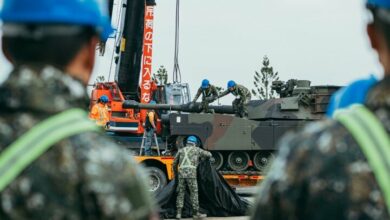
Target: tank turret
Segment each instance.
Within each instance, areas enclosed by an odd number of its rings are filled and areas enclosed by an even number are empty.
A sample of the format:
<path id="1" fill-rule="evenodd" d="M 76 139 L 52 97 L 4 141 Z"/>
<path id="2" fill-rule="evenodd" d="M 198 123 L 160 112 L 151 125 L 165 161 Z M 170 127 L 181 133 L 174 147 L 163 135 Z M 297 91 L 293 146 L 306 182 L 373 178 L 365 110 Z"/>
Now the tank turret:
<path id="1" fill-rule="evenodd" d="M 282 119 L 289 120 L 317 120 L 322 118 L 326 110 L 331 94 L 341 87 L 337 86 L 310 86 L 311 82 L 307 80 L 301 80 L 291 79 L 286 82 L 280 81 L 274 81 L 271 88 L 279 94 L 280 98 L 265 100 L 255 100 L 250 102 L 248 108 L 248 119 L 255 120 Z"/>

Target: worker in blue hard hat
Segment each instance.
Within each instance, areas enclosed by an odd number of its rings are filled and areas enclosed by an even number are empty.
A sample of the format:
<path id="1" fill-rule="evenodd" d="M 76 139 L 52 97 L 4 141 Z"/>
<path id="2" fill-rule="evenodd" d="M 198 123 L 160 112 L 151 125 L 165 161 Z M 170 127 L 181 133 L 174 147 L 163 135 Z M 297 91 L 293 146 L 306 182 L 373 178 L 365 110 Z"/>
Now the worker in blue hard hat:
<path id="1" fill-rule="evenodd" d="M 307 125 L 301 132 L 288 135 L 281 140 L 279 146 L 279 153 L 261 185 L 256 204 L 253 210 L 252 220 L 282 219 L 390 219 L 390 0 L 366 0 L 368 12 L 372 15 L 367 27 L 367 33 L 372 47 L 377 53 L 384 70 L 384 76 L 381 80 L 372 77 L 357 81 L 342 89 L 334 98 L 330 109 L 333 118 Z"/>
<path id="2" fill-rule="evenodd" d="M 194 104 L 200 96 L 201 95 L 202 95 L 201 110 L 202 112 L 207 113 L 214 113 L 213 109 L 211 109 L 209 108 L 209 104 L 213 102 L 217 99 L 218 95 L 218 91 L 214 85 L 210 84 L 209 80 L 205 79 L 203 79 L 201 85 L 196 94 L 192 102 L 192 104 Z"/>
<path id="3" fill-rule="evenodd" d="M 107 128 L 109 128 L 109 110 L 108 105 L 109 99 L 107 95 L 102 95 L 97 101 L 97 102 L 91 109 L 89 116 L 90 119 L 95 120 L 97 125 L 100 126 Z"/>
<path id="4" fill-rule="evenodd" d="M 175 157 L 173 164 L 173 171 L 178 181 L 177 188 L 177 196 L 176 205 L 177 209 L 176 214 L 176 219 L 181 219 L 182 215 L 182 211 L 184 206 L 185 191 L 187 185 L 190 192 L 190 199 L 192 203 L 192 212 L 194 219 L 200 219 L 206 217 L 206 215 L 201 213 L 199 208 L 198 189 L 197 172 L 197 168 L 202 158 L 206 159 L 210 159 L 213 155 L 211 153 L 202 149 L 196 146 L 200 145 L 198 138 L 192 135 L 187 138 L 185 147 L 179 150 Z"/>
<path id="5" fill-rule="evenodd" d="M 220 98 L 229 94 L 233 94 L 236 98 L 232 103 L 233 109 L 236 115 L 240 117 L 247 117 L 248 115 L 247 106 L 249 102 L 251 99 L 251 94 L 249 90 L 245 87 L 236 83 L 235 81 L 231 80 L 227 82 L 227 89 L 218 96 L 218 98 Z"/>
<path id="6" fill-rule="evenodd" d="M 94 65 L 97 41 L 106 40 L 112 30 L 105 5 L 103 0 L 3 0 L 0 12 L 0 19 L 2 23 L 2 50 L 7 58 L 13 65 L 13 69 L 8 78 L 0 87 L 0 201 L 0 219 L 26 219 L 35 220 L 50 219 L 149 219 L 155 216 L 153 204 L 147 188 L 144 172 L 129 155 L 128 151 L 104 135 L 101 129 L 89 120 L 85 109 L 89 99 L 85 90 Z M 104 97 L 100 97 L 102 103 L 108 100 Z"/>

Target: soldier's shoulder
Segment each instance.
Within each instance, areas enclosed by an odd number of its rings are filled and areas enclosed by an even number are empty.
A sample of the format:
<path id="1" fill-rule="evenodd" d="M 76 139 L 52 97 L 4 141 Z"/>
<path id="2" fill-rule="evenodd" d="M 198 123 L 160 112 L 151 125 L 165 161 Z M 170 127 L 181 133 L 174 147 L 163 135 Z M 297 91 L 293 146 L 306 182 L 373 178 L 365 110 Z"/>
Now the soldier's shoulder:
<path id="1" fill-rule="evenodd" d="M 180 148 L 177 152 L 176 156 L 177 156 L 183 153 L 184 149 L 185 148 Z"/>

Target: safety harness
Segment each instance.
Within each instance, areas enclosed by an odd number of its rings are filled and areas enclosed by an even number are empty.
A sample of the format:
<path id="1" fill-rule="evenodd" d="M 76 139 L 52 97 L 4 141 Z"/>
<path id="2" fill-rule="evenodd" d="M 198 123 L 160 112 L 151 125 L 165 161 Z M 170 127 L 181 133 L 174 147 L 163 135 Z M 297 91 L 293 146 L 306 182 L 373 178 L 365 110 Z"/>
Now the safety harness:
<path id="1" fill-rule="evenodd" d="M 20 137 L 3 151 L 0 155 L 0 193 L 26 168 L 34 161 L 44 153 L 52 146 L 61 140 L 84 132 L 94 131 L 99 132 L 101 129 L 88 119 L 86 112 L 80 109 L 71 109 L 55 115 L 39 123 Z"/>
<path id="2" fill-rule="evenodd" d="M 184 154 L 182 162 L 180 165 L 180 168 L 195 168 L 197 167 L 193 165 L 190 160 L 188 154 L 189 156 L 189 151 L 190 153 L 192 149 L 190 147 L 186 147 L 183 149 L 184 153 Z"/>
<path id="3" fill-rule="evenodd" d="M 390 138 L 382 124 L 374 114 L 368 109 L 362 105 L 355 105 L 345 110 L 338 110 L 335 114 L 335 119 L 342 123 L 352 135 L 360 146 L 368 161 L 372 169 L 384 197 L 387 208 L 390 214 Z"/>

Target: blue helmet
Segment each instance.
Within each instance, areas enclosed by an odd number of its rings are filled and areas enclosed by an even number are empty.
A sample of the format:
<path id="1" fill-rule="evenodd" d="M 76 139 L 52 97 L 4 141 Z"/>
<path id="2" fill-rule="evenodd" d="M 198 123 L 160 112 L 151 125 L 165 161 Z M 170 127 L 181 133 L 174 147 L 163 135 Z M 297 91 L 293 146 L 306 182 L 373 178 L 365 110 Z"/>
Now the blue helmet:
<path id="1" fill-rule="evenodd" d="M 157 104 L 155 100 L 152 100 L 148 103 L 151 104 Z"/>
<path id="2" fill-rule="evenodd" d="M 389 8 L 390 10 L 390 1 L 388 0 L 367 0 L 367 5 L 369 5 L 382 8 Z"/>
<path id="3" fill-rule="evenodd" d="M 203 80 L 201 85 L 202 89 L 204 89 L 208 88 L 210 84 L 209 81 L 210 80 L 205 79 Z"/>
<path id="4" fill-rule="evenodd" d="M 190 143 L 197 144 L 198 142 L 198 141 L 197 137 L 193 136 L 189 136 L 187 139 L 187 144 Z"/>
<path id="5" fill-rule="evenodd" d="M 229 80 L 231 81 L 228 81 L 227 86 L 228 89 L 233 87 L 237 85 L 236 84 L 233 80 Z"/>
<path id="6" fill-rule="evenodd" d="M 108 96 L 104 95 L 103 94 L 100 98 L 100 101 L 104 103 L 108 103 L 109 100 Z"/>
<path id="7" fill-rule="evenodd" d="M 109 19 L 107 2 L 104 0 L 4 0 L 2 9 L 0 12 L 0 19 L 5 23 L 12 23 L 16 24 L 21 23 L 28 23 L 32 24 L 36 23 L 51 24 L 64 24 L 86 26 L 90 26 L 95 27 L 102 40 L 106 40 L 113 30 Z"/>

